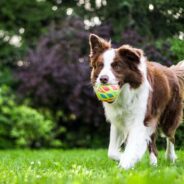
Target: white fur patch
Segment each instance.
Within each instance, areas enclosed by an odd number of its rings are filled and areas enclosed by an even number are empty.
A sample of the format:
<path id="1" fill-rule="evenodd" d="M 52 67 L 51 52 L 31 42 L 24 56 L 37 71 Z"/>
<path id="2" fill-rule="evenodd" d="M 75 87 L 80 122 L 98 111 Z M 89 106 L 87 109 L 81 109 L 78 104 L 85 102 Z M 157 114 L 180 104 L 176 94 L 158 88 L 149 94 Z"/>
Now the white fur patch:
<path id="1" fill-rule="evenodd" d="M 103 103 L 107 120 L 118 129 L 121 136 L 121 141 L 119 140 L 122 144 L 126 139 L 126 145 L 124 153 L 121 154 L 120 162 L 119 164 L 121 168 L 128 169 L 133 167 L 135 163 L 141 159 L 145 152 L 147 148 L 147 144 L 150 140 L 150 136 L 154 130 L 150 130 L 150 127 L 144 126 L 144 120 L 146 112 L 147 106 L 147 102 L 149 94 L 150 86 L 146 76 L 147 71 L 146 70 L 145 59 L 143 58 L 140 63 L 139 68 L 144 78 L 143 82 L 140 87 L 136 89 L 132 89 L 129 84 L 124 84 L 121 90 L 119 97 L 111 104 L 105 102 Z M 120 145 L 115 143 L 116 138 L 114 138 L 119 136 L 114 133 L 110 137 L 110 141 L 109 148 L 112 152 L 113 147 L 111 145 L 112 142 L 120 147 Z"/>
<path id="2" fill-rule="evenodd" d="M 108 83 L 111 84 L 117 84 L 117 82 L 116 78 L 113 73 L 111 67 L 111 65 L 115 57 L 115 51 L 114 49 L 110 49 L 106 51 L 103 54 L 103 61 L 104 65 L 103 68 L 100 73 L 97 79 L 96 84 L 100 84 L 100 82 L 101 84 L 100 79 L 102 75 L 106 75 L 110 78 L 109 79 Z"/>
<path id="3" fill-rule="evenodd" d="M 150 164 L 154 166 L 157 166 L 157 158 L 153 152 L 151 152 L 150 155 Z"/>
<path id="4" fill-rule="evenodd" d="M 170 140 L 169 142 L 169 138 L 167 138 L 167 143 L 166 154 L 165 152 L 166 159 L 167 159 L 174 163 L 177 158 L 176 154 L 175 153 L 174 145 Z"/>
<path id="5" fill-rule="evenodd" d="M 111 123 L 110 136 L 110 140 L 108 152 L 108 157 L 114 160 L 115 160 L 119 161 L 121 156 L 120 147 L 122 143 L 122 135 L 118 128 L 112 124 Z"/>
<path id="6" fill-rule="evenodd" d="M 180 61 L 177 65 L 183 67 L 184 67 L 184 60 Z"/>

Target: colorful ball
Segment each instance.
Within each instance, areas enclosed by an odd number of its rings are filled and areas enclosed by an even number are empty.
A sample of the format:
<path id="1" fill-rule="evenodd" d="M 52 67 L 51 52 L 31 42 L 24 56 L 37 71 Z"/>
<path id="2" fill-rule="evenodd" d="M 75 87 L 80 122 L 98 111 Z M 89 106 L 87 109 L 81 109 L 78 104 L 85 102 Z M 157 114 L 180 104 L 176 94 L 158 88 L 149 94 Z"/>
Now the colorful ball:
<path id="1" fill-rule="evenodd" d="M 94 87 L 94 90 L 96 94 L 98 99 L 101 101 L 107 102 L 111 102 L 115 101 L 115 100 L 119 94 L 120 92 L 120 90 L 119 85 L 98 85 Z"/>

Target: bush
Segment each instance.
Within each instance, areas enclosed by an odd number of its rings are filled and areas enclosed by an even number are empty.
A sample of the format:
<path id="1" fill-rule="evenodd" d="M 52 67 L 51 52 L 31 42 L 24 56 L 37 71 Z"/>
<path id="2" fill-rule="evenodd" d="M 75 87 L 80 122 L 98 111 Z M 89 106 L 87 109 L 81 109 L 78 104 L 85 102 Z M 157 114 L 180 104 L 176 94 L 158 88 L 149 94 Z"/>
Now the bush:
<path id="1" fill-rule="evenodd" d="M 47 119 L 41 114 L 36 110 L 30 107 L 23 105 L 20 106 L 16 104 L 14 94 L 13 96 L 10 90 L 7 86 L 1 86 L 0 89 L 0 148 L 26 147 L 33 147 L 50 146 L 56 141 L 53 132 L 54 124 L 51 120 Z"/>
<path id="2" fill-rule="evenodd" d="M 45 35 L 40 39 L 36 48 L 29 53 L 25 61 L 26 65 L 20 68 L 18 75 L 19 80 L 20 78 L 19 94 L 31 98 L 32 106 L 39 108 L 47 107 L 52 113 L 58 123 L 57 125 L 58 129 L 62 129 L 65 131 L 61 131 L 60 138 L 65 141 L 67 147 L 78 146 L 84 146 L 88 147 L 92 146 L 92 142 L 95 142 L 95 145 L 106 142 L 107 138 L 106 134 L 107 132 L 108 126 L 104 125 L 105 121 L 101 104 L 97 100 L 93 92 L 90 82 L 90 71 L 88 59 L 88 37 L 89 33 L 84 29 L 84 25 L 82 20 L 76 17 L 71 17 L 59 24 L 60 26 L 52 24 L 47 35 Z M 102 134 L 101 140 L 95 140 Z"/>
<path id="3" fill-rule="evenodd" d="M 36 110 L 26 106 L 21 106 L 14 108 L 12 112 L 12 121 L 14 126 L 12 128 L 11 133 L 10 133 L 13 139 L 15 139 L 15 144 L 16 144 L 23 147 L 37 147 L 44 146 L 50 138 L 51 131 L 53 127 L 53 123 L 49 120 L 47 120 L 38 112 Z"/>
<path id="4" fill-rule="evenodd" d="M 174 53 L 175 57 L 174 59 L 178 62 L 179 61 L 183 60 L 184 58 L 184 48 L 183 50 L 184 46 L 184 41 L 176 38 L 171 39 L 169 40 L 171 47 L 171 51 Z"/>

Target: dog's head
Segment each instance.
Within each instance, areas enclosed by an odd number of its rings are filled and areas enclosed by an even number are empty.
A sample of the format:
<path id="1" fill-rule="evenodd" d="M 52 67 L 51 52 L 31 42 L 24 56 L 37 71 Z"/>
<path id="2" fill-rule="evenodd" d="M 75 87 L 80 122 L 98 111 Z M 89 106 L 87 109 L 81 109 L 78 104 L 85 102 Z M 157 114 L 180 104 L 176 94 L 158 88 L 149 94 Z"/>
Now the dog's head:
<path id="1" fill-rule="evenodd" d="M 89 35 L 90 53 L 90 64 L 92 68 L 91 75 L 91 81 L 93 85 L 100 84 L 118 84 L 121 88 L 125 83 L 129 83 L 132 88 L 137 88 L 141 85 L 143 78 L 144 66 L 142 65 L 143 51 L 139 49 L 135 48 L 132 47 L 128 45 L 124 45 L 120 47 L 115 49 L 111 47 L 111 43 L 101 38 L 94 34 Z"/>

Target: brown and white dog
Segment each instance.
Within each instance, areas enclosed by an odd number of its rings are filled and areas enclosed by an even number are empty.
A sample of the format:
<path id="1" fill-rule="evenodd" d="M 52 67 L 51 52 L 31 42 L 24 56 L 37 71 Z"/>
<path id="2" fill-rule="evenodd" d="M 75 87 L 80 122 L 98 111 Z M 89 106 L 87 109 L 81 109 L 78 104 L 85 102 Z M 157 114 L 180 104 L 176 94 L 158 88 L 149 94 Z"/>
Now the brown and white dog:
<path id="1" fill-rule="evenodd" d="M 121 91 L 117 99 L 112 103 L 103 102 L 106 119 L 111 123 L 110 140 L 108 151 L 108 156 L 112 159 L 119 161 L 119 165 L 121 168 L 128 169 L 132 167 L 141 159 L 148 147 L 150 155 L 150 163 L 153 165 L 157 165 L 157 149 L 155 143 L 157 128 L 160 127 L 167 140 L 166 158 L 174 162 L 176 158 L 174 147 L 175 137 L 175 132 L 181 122 L 182 114 L 182 105 L 184 97 L 184 62 L 180 62 L 178 65 L 170 67 L 166 67 L 154 62 L 148 62 L 142 50 L 132 47 L 128 45 L 124 45 L 116 49 L 112 48 L 110 43 L 99 37 L 97 35 L 91 34 L 89 38 L 90 48 L 90 63 L 92 67 L 91 78 L 92 85 L 101 84 L 119 84 Z M 121 146 L 124 142 L 126 143 L 124 152 L 121 152 Z"/>

